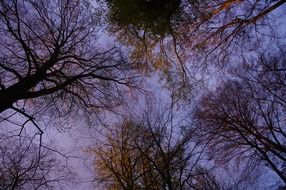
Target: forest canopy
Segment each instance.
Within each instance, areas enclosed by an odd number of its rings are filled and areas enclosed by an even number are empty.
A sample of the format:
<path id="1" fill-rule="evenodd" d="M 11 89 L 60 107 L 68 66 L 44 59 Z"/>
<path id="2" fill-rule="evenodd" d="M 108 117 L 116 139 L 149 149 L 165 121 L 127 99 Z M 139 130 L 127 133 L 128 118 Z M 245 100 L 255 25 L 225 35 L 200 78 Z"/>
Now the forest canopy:
<path id="1" fill-rule="evenodd" d="M 252 0 L 105 0 L 1 0 L 0 5 L 0 73 L 0 189 L 66 189 L 73 188 L 119 190 L 148 189 L 152 190 L 263 189 L 285 189 L 286 185 L 286 122 L 286 72 L 286 29 L 285 12 L 286 0 L 270 0 L 266 1 Z M 77 173 L 91 171 L 90 180 L 84 180 Z M 84 162 L 85 169 L 80 168 L 76 161 Z M 72 147 L 73 151 L 61 147 Z M 89 187 L 81 186 L 88 183 Z"/>

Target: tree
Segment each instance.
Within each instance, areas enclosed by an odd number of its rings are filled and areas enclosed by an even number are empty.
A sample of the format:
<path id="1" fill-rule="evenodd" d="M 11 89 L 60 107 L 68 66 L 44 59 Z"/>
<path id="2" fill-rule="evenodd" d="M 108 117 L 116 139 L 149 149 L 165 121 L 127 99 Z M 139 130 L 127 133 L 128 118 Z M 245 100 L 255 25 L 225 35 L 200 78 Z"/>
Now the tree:
<path id="1" fill-rule="evenodd" d="M 137 1 L 131 0 L 120 0 L 122 1 L 107 0 L 108 7 L 110 8 L 110 19 L 112 23 L 117 24 L 122 27 L 124 27 L 127 25 L 131 25 L 129 31 L 135 34 L 139 33 L 140 29 L 144 29 L 146 33 L 150 32 L 154 35 L 159 35 L 161 36 L 168 32 L 171 24 L 171 18 L 176 12 L 179 8 L 181 0 L 153 0 L 149 1 L 141 0 Z"/>
<path id="2" fill-rule="evenodd" d="M 2 0 L 0 5 L 0 126 L 6 136 L 16 136 L 20 139 L 28 135 L 34 143 L 38 141 L 39 154 L 33 147 L 27 150 L 19 145 L 15 146 L 11 143 L 11 147 L 1 147 L 1 159 L 3 155 L 1 166 L 1 188 L 7 189 L 48 189 L 54 183 L 50 172 L 54 166 L 54 161 L 45 155 L 45 150 L 59 152 L 46 146 L 42 136 L 45 131 L 46 124 L 51 118 L 54 122 L 59 118 L 71 118 L 75 120 L 73 113 L 90 116 L 91 114 L 96 115 L 103 110 L 111 110 L 122 103 L 124 98 L 123 94 L 128 88 L 129 92 L 137 86 L 137 77 L 133 71 L 133 65 L 126 61 L 124 54 L 117 47 L 105 48 L 99 42 L 98 30 L 100 29 L 100 16 L 96 17 L 88 1 L 82 0 L 41 0 L 37 1 L 31 0 Z M 29 126 L 36 126 L 36 131 Z M 45 123 L 38 121 L 41 117 Z"/>
<path id="3" fill-rule="evenodd" d="M 216 184 L 219 190 L 220 183 L 216 181 L 215 177 L 211 177 L 210 170 L 206 167 L 204 168 L 199 165 L 203 158 L 203 147 L 195 143 L 192 130 L 187 130 L 187 127 L 183 121 L 176 121 L 175 116 L 169 108 L 153 109 L 148 110 L 144 113 L 140 120 L 133 118 L 132 120 L 129 118 L 108 131 L 106 135 L 106 140 L 101 142 L 95 147 L 90 149 L 91 153 L 95 154 L 95 163 L 96 179 L 104 186 L 101 188 L 112 189 L 152 189 L 156 190 L 167 189 L 196 189 L 200 187 L 205 179 L 209 178 L 209 184 Z"/>
<path id="4" fill-rule="evenodd" d="M 239 160 L 248 160 L 248 168 L 256 168 L 261 165 L 265 165 L 278 175 L 285 185 L 286 181 L 285 165 L 286 153 L 285 144 L 286 140 L 285 129 L 285 110 L 286 106 L 285 102 L 286 86 L 285 69 L 286 67 L 285 50 L 281 49 L 274 55 L 265 53 L 258 56 L 232 74 L 232 79 L 222 83 L 219 87 L 203 96 L 197 108 L 196 114 L 198 129 L 201 133 L 201 137 L 206 140 L 213 155 L 224 163 L 234 159 Z"/>
<path id="5" fill-rule="evenodd" d="M 191 91 L 196 85 L 200 85 L 204 76 L 197 74 L 203 70 L 212 71 L 213 66 L 223 67 L 233 61 L 231 60 L 247 56 L 259 48 L 267 46 L 276 40 L 281 42 L 285 35 L 278 27 L 279 17 L 283 17 L 283 12 L 278 10 L 285 4 L 285 0 L 276 1 L 276 0 L 267 1 L 217 0 L 198 1 L 194 0 L 142 0 L 138 1 L 128 0 L 121 0 L 117 1 L 109 0 L 104 1 L 98 0 L 97 3 L 104 7 L 101 13 L 106 15 L 106 29 L 112 36 L 116 36 L 118 41 L 125 47 L 131 60 L 139 64 L 136 66 L 144 72 L 148 73 L 156 71 L 164 85 L 168 89 L 174 90 L 178 99 L 186 99 Z"/>
<path id="6" fill-rule="evenodd" d="M 54 158 L 52 156 L 51 152 L 43 151 L 43 149 L 40 153 L 37 145 L 22 138 L 17 140 L 13 139 L 6 140 L 0 147 L 0 189 L 11 190 L 19 190 L 54 189 L 57 187 L 60 187 L 61 183 L 65 182 L 66 187 L 67 183 L 71 178 L 70 171 L 62 165 Z"/>
<path id="7" fill-rule="evenodd" d="M 99 110 L 110 109 L 120 103 L 122 90 L 127 87 L 130 88 L 135 86 L 134 82 L 136 77 L 130 73 L 132 66 L 124 60 L 123 55 L 116 47 L 106 50 L 98 45 L 97 31 L 99 27 L 98 18 L 94 17 L 90 6 L 87 2 L 78 0 L 51 1 L 39 0 L 41 1 L 25 0 L 8 0 L 0 2 L 0 44 L 1 48 L 0 61 L 0 113 L 11 108 L 31 120 L 34 118 L 32 111 L 37 106 L 36 112 L 43 110 L 48 110 L 61 116 L 66 115 L 77 108 L 82 107 L 87 110 Z"/>
<path id="8" fill-rule="evenodd" d="M 187 0 L 171 0 L 131 1 L 127 0 L 115 1 L 107 0 L 107 16 L 110 22 L 107 26 L 109 31 L 117 34 L 120 41 L 132 47 L 131 56 L 135 58 L 149 59 L 149 62 L 153 64 L 157 62 L 158 55 L 164 58 L 165 64 L 176 62 L 182 63 L 186 62 L 190 57 L 194 63 L 201 62 L 221 65 L 228 62 L 229 59 L 235 55 L 243 55 L 248 52 L 259 47 L 267 40 L 278 37 L 282 37 L 282 33 L 277 32 L 273 24 L 276 20 L 271 20 L 272 13 L 285 4 L 286 0 L 257 1 L 229 0 L 209 0 L 205 1 Z M 154 8 L 148 8 L 152 3 Z M 164 70 L 167 67 L 162 66 Z"/>
<path id="9" fill-rule="evenodd" d="M 279 37 L 284 34 L 277 33 L 276 28 L 273 28 L 275 20 L 271 20 L 271 15 L 275 10 L 283 5 L 286 1 L 284 0 L 276 1 L 276 0 L 264 2 L 260 1 L 220 0 L 211 0 L 207 1 L 192 1 L 191 8 L 186 10 L 195 15 L 192 19 L 187 18 L 187 24 L 181 26 L 179 35 L 182 34 L 181 38 L 182 42 L 181 43 L 188 47 L 194 48 L 200 55 L 203 51 L 205 53 L 202 59 L 211 63 L 215 60 L 217 64 L 227 63 L 232 56 L 239 55 L 243 55 L 248 52 L 263 46 L 263 40 Z"/>

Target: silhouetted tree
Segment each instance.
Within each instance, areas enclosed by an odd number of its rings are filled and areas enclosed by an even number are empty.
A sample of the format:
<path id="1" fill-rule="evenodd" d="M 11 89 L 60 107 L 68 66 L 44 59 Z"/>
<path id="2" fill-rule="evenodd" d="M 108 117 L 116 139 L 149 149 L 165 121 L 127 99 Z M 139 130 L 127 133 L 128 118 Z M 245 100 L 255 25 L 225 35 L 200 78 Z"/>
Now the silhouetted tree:
<path id="1" fill-rule="evenodd" d="M 161 109 L 148 109 L 139 120 L 133 119 L 126 120 L 122 123 L 109 130 L 106 136 L 106 140 L 100 143 L 89 151 L 95 154 L 95 163 L 96 179 L 107 189 L 152 189 L 156 190 L 167 189 L 199 189 L 202 185 L 203 179 L 209 175 L 210 170 L 206 168 L 203 171 L 200 163 L 203 159 L 203 147 L 194 142 L 192 130 L 185 125 L 184 121 L 176 121 L 176 117 L 169 108 Z M 217 187 L 221 187 L 214 177 L 209 179 L 209 185 L 217 184 L 211 188 L 222 189 Z"/>
<path id="2" fill-rule="evenodd" d="M 102 12 L 107 18 L 106 25 L 106 30 L 126 47 L 129 56 L 132 61 L 136 62 L 141 71 L 149 73 L 155 70 L 159 75 L 161 80 L 168 89 L 172 89 L 179 99 L 186 99 L 195 85 L 200 85 L 202 75 L 198 75 L 196 70 L 207 69 L 209 65 L 213 65 L 222 67 L 228 64 L 232 59 L 237 58 L 245 57 L 255 50 L 268 45 L 269 42 L 283 39 L 285 34 L 279 30 L 276 24 L 280 23 L 279 16 L 283 18 L 283 13 L 279 11 L 285 3 L 285 0 L 276 1 L 276 0 L 267 1 L 219 0 L 196 1 L 192 0 L 120 0 L 116 1 L 110 0 L 98 0 L 97 2 L 105 8 Z"/>
<path id="3" fill-rule="evenodd" d="M 98 39 L 97 35 L 99 18 L 93 15 L 91 8 L 87 2 L 78 0 L 37 1 L 29 0 L 5 0 L 0 2 L 0 47 L 1 51 L 0 58 L 0 113 L 10 108 L 28 118 L 33 119 L 33 114 L 29 115 L 29 111 L 35 113 L 34 107 L 37 107 L 37 113 L 41 110 L 49 110 L 62 116 L 67 114 L 79 107 L 92 111 L 110 109 L 119 104 L 122 98 L 121 94 L 124 88 L 133 86 L 135 79 L 129 74 L 132 66 L 125 61 L 120 51 L 116 47 L 106 50 L 97 43 Z"/>
<path id="4" fill-rule="evenodd" d="M 117 24 L 121 27 L 127 27 L 125 26 L 130 25 L 128 30 L 134 34 L 134 35 L 138 34 L 143 29 L 145 33 L 151 32 L 154 36 L 157 35 L 163 36 L 165 33 L 169 33 L 171 27 L 171 17 L 178 11 L 181 0 L 153 0 L 149 1 L 141 0 L 137 1 L 131 0 L 121 0 L 117 1 L 113 0 L 107 0 L 107 4 L 110 9 L 110 19 L 113 24 Z"/>
<path id="5" fill-rule="evenodd" d="M 175 61 L 184 63 L 190 56 L 192 58 L 196 57 L 195 64 L 199 60 L 213 64 L 220 64 L 227 63 L 231 56 L 244 54 L 262 45 L 265 39 L 271 39 L 268 37 L 283 37 L 273 28 L 275 21 L 269 16 L 286 2 L 285 0 L 278 0 L 262 1 L 256 0 L 252 1 L 236 0 L 209 0 L 205 1 L 181 0 L 142 0 L 138 1 L 126 0 L 116 1 L 106 0 L 108 6 L 107 15 L 110 21 L 107 26 L 111 32 L 118 34 L 118 39 L 124 43 L 132 47 L 131 56 L 137 59 L 141 58 L 142 60 L 149 59 L 152 68 L 157 61 L 160 55 L 160 60 L 165 62 L 166 66 L 161 65 L 163 69 L 167 68 L 169 64 Z"/>
<path id="6" fill-rule="evenodd" d="M 206 94 L 201 100 L 196 112 L 196 116 L 198 123 L 198 129 L 201 133 L 201 138 L 206 140 L 213 155 L 219 160 L 226 162 L 233 159 L 246 159 L 249 163 L 248 167 L 255 168 L 262 164 L 267 166 L 272 170 L 286 183 L 285 163 L 286 159 L 286 151 L 285 147 L 286 137 L 285 123 L 286 75 L 286 64 L 285 51 L 280 49 L 274 56 L 270 54 L 261 54 L 234 72 L 233 78 L 223 83 L 216 89 Z"/>
<path id="7" fill-rule="evenodd" d="M 14 140 L 8 139 L 5 140 L 7 141 L 1 142 L 0 153 L 0 189 L 11 190 L 25 190 L 48 189 L 55 189 L 60 187 L 64 182 L 67 187 L 67 182 L 73 178 L 69 170 L 65 166 L 60 164 L 53 156 L 50 152 L 42 150 L 39 153 L 39 147 L 32 143 L 28 141 L 21 139 Z"/>

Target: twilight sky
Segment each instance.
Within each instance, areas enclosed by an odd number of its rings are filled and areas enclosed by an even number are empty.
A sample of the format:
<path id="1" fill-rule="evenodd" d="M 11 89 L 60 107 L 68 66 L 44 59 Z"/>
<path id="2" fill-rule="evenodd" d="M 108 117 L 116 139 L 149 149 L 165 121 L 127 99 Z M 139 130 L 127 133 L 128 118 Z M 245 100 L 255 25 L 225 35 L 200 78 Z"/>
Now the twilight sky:
<path id="1" fill-rule="evenodd" d="M 86 149 L 91 146 L 91 147 L 99 140 L 103 139 L 104 127 L 102 127 L 100 123 L 95 123 L 91 126 L 86 123 L 84 119 L 79 119 L 84 116 L 78 115 L 77 120 L 72 122 L 68 120 L 54 121 L 53 118 L 45 118 L 45 122 L 39 121 L 43 126 L 48 125 L 43 136 L 43 143 L 50 148 L 55 150 L 54 155 L 64 164 L 65 164 L 76 174 L 74 182 L 68 185 L 64 184 L 58 189 L 80 190 L 99 189 L 94 181 L 93 160 L 93 155 L 87 153 Z M 195 94 L 191 94 L 194 99 L 194 102 L 178 109 L 178 114 L 187 114 L 191 112 L 191 108 L 195 103 L 196 97 L 207 89 L 214 89 L 219 82 L 224 79 L 225 73 L 214 67 L 209 69 L 208 72 L 200 72 L 200 69 L 193 71 L 193 67 L 190 63 L 186 67 L 192 72 L 196 72 L 196 77 L 206 79 L 203 86 L 194 90 Z M 147 94 L 150 94 L 149 98 L 154 99 L 161 103 L 169 101 L 170 97 L 169 98 L 170 93 L 167 89 L 163 88 L 163 83 L 159 79 L 158 74 L 152 72 L 151 76 L 146 76 L 142 82 Z M 281 43 L 285 42 L 286 38 L 286 5 L 283 5 L 273 12 L 273 16 L 276 17 L 274 25 L 281 37 Z M 144 108 L 145 101 L 142 95 L 130 96 L 126 95 L 129 99 L 129 107 L 119 107 L 118 110 L 127 109 L 131 113 L 135 113 L 139 114 Z M 276 177 L 270 171 L 261 177 L 262 185 L 257 186 L 260 189 L 269 189 L 274 188 L 273 179 Z M 110 37 L 108 33 L 102 31 L 99 46 L 102 47 L 111 47 L 116 40 L 114 36 Z M 5 123 L 1 123 L 0 130 L 0 134 L 7 134 L 6 128 L 11 125 L 9 129 L 13 135 L 19 132 L 18 128 L 13 125 Z M 107 125 L 111 125 L 121 117 L 108 113 L 102 113 L 101 116 L 107 123 Z M 26 127 L 26 131 L 22 133 L 32 136 L 38 131 L 31 125 Z M 16 115 L 10 119 L 20 123 L 24 121 Z M 92 4 L 96 7 L 96 2 L 91 0 Z M 223 173 L 219 170 L 217 170 L 219 175 Z M 35 142 L 38 142 L 37 136 Z"/>

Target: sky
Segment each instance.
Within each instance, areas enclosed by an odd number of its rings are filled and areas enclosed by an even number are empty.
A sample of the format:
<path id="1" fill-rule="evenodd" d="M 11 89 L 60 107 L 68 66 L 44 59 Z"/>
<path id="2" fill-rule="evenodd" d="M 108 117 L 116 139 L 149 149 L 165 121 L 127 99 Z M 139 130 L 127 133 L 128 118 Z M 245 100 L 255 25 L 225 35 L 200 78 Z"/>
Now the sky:
<path id="1" fill-rule="evenodd" d="M 85 122 L 80 120 L 78 120 L 61 127 L 54 126 L 52 127 L 47 127 L 43 136 L 44 143 L 68 157 L 68 165 L 76 174 L 77 182 L 65 187 L 64 189 L 77 190 L 86 190 L 97 189 L 94 180 L 93 161 L 94 157 L 86 151 L 87 147 L 91 147 L 96 143 L 98 139 L 101 139 L 102 128 L 99 126 L 87 126 Z M 145 79 L 145 87 L 148 91 L 152 92 L 154 97 L 161 97 L 158 99 L 163 102 L 169 99 L 168 91 L 162 87 L 162 83 L 160 83 L 158 75 L 154 74 L 153 75 Z M 217 85 L 217 81 L 221 78 L 221 74 L 214 70 L 202 75 L 207 75 L 203 77 L 209 78 L 208 82 L 203 89 L 209 88 L 209 87 L 213 88 Z M 100 46 L 108 47 L 112 45 L 115 39 L 113 37 L 109 37 L 107 33 L 102 33 L 102 37 L 100 39 Z M 129 105 L 133 112 L 140 112 L 144 105 L 144 101 L 140 100 L 140 96 L 132 100 L 135 105 Z M 277 18 L 278 28 L 283 36 L 286 36 L 286 21 L 285 17 Z M 271 185 L 273 174 L 265 174 L 260 181 L 265 181 L 265 184 L 269 183 Z M 108 118 L 110 126 L 112 122 L 117 120 L 117 118 L 111 114 L 105 113 L 105 118 Z M 285 16 L 286 4 L 275 11 L 280 12 L 284 12 Z M 27 129 L 27 133 L 35 132 L 32 125 L 26 127 Z M 64 162 L 66 161 L 66 158 L 55 152 L 58 158 Z M 16 117 L 16 122 L 21 122 L 21 119 Z M 2 124 L 1 131 L 5 133 L 8 131 L 3 131 L 4 129 Z M 11 124 L 9 130 L 13 131 L 14 129 Z M 93 1 L 94 6 L 96 6 L 95 1 Z M 10 124 L 5 124 L 5 128 Z M 265 187 L 261 187 L 258 189 L 262 189 Z M 282 13 L 277 15 L 283 15 Z M 139 103 L 135 102 L 139 100 Z M 269 187 L 264 188 L 268 189 Z"/>

